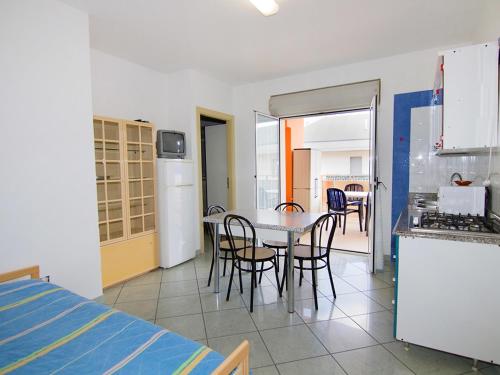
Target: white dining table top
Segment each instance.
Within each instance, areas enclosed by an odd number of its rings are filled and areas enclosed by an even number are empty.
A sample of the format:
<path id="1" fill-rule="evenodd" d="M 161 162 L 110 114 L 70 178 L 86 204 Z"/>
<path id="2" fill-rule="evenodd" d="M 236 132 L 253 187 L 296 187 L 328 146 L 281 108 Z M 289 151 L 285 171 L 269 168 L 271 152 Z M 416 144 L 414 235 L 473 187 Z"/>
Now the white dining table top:
<path id="1" fill-rule="evenodd" d="M 369 192 L 361 191 L 344 191 L 345 194 L 347 198 L 365 198 L 368 196 Z"/>
<path id="2" fill-rule="evenodd" d="M 304 233 L 310 231 L 315 222 L 323 213 L 309 213 L 281 211 L 277 211 L 270 209 L 237 209 L 233 210 L 204 217 L 203 221 L 208 223 L 223 224 L 226 215 L 231 214 L 242 216 L 249 220 L 252 225 L 256 228 L 299 233 Z"/>

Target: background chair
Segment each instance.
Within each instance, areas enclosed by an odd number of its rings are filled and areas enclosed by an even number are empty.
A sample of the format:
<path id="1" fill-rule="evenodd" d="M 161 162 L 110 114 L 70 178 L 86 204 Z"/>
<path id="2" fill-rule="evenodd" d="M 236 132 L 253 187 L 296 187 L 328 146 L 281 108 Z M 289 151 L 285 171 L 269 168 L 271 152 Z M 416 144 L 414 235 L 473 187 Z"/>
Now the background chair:
<path id="1" fill-rule="evenodd" d="M 226 300 L 229 301 L 235 267 L 238 269 L 240 286 L 240 293 L 243 293 L 242 280 L 242 276 L 241 271 L 251 272 L 251 286 L 250 291 L 251 295 L 250 302 L 250 312 L 253 312 L 253 302 L 254 290 L 256 286 L 257 270 L 257 263 L 261 263 L 261 272 L 274 268 L 276 280 L 281 298 L 283 292 L 279 286 L 279 281 L 278 272 L 276 267 L 277 259 L 275 251 L 269 248 L 255 246 L 256 242 L 255 230 L 252 224 L 244 217 L 237 215 L 229 214 L 224 219 L 224 228 L 231 248 L 232 264 L 230 278 Z M 239 249 L 236 244 L 240 240 L 232 234 L 236 227 L 237 231 L 243 234 L 243 238 L 251 238 L 251 241 L 245 241 L 245 248 Z M 241 267 L 242 263 L 246 264 L 250 263 L 251 269 Z M 266 262 L 271 264 L 268 268 L 263 268 Z"/>
<path id="2" fill-rule="evenodd" d="M 328 208 L 329 212 L 334 213 L 338 219 L 339 227 L 341 227 L 341 217 L 344 216 L 344 221 L 343 234 L 345 234 L 346 226 L 346 218 L 348 214 L 354 213 L 358 213 L 360 232 L 364 231 L 363 230 L 362 225 L 362 205 L 356 205 L 355 208 L 349 208 L 347 199 L 345 194 L 343 190 L 335 188 L 328 188 L 327 191 L 327 200 Z"/>
<path id="3" fill-rule="evenodd" d="M 276 267 L 279 272 L 279 256 L 284 257 L 286 254 L 280 254 L 280 249 L 286 250 L 287 246 L 288 246 L 286 242 L 280 241 L 268 240 L 263 242 L 264 247 L 272 248 L 276 250 L 277 259 L 277 263 Z M 300 204 L 292 202 L 286 202 L 278 205 L 275 208 L 276 211 L 284 211 L 301 212 L 305 212 L 303 208 Z M 262 277 L 262 272 L 259 279 L 259 284 Z"/>
<path id="4" fill-rule="evenodd" d="M 312 282 L 315 306 L 316 310 L 318 309 L 316 271 L 320 269 L 327 268 L 334 298 L 336 298 L 336 293 L 329 260 L 332 241 L 335 233 L 337 216 L 333 213 L 325 214 L 318 218 L 313 226 L 311 233 L 311 241 L 310 245 L 296 245 L 294 252 L 294 261 L 296 258 L 299 262 L 299 267 L 295 266 L 293 267 L 300 270 L 300 278 L 299 285 L 301 285 L 304 270 L 310 270 L 312 273 Z M 286 281 L 286 273 L 287 261 L 285 258 L 285 269 L 280 287 L 280 296 Z M 304 262 L 309 262 L 310 267 L 304 267 Z M 326 236 L 326 245 L 324 245 L 324 240 Z"/>
<path id="5" fill-rule="evenodd" d="M 227 239 L 221 239 L 219 243 L 220 254 L 220 259 L 224 259 L 223 276 L 225 276 L 226 272 L 226 264 L 228 260 L 232 260 L 232 256 L 229 254 L 232 250 Z M 212 205 L 208 207 L 206 215 L 208 216 L 219 213 L 222 213 L 226 211 L 222 206 L 218 205 Z M 215 259 L 215 252 L 213 248 L 212 249 L 212 258 L 209 276 L 208 282 L 208 286 L 210 286 L 213 270 Z M 205 223 L 208 229 L 209 234 L 211 241 L 212 247 L 214 243 L 214 233 L 213 224 Z M 238 239 L 234 242 L 237 249 L 241 249 L 245 247 L 245 243 L 244 239 Z"/>
<path id="6" fill-rule="evenodd" d="M 363 185 L 356 183 L 350 183 L 352 184 L 347 184 L 344 189 L 344 191 L 357 192 L 361 192 L 365 191 Z M 358 206 L 363 204 L 363 199 L 349 199 L 348 197 L 348 206 Z"/>

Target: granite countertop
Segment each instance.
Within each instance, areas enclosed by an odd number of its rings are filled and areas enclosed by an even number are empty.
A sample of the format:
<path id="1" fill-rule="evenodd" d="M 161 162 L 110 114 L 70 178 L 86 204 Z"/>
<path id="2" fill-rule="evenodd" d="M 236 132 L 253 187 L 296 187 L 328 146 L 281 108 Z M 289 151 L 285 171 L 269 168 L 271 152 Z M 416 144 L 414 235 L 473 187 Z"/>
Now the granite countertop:
<path id="1" fill-rule="evenodd" d="M 226 215 L 231 214 L 242 216 L 249 220 L 252 225 L 256 228 L 265 229 L 284 231 L 291 231 L 297 233 L 304 233 L 310 231 L 315 222 L 323 213 L 310 213 L 284 212 L 272 210 L 254 209 L 237 209 L 204 217 L 202 221 L 209 223 L 223 224 Z"/>
<path id="2" fill-rule="evenodd" d="M 412 229 L 409 227 L 408 216 L 408 207 L 406 207 L 401 213 L 393 230 L 393 234 L 406 237 L 413 237 L 437 239 L 443 240 L 491 244 L 500 245 L 500 233 L 488 233 L 466 232 L 456 231 L 436 230 L 416 229 Z"/>

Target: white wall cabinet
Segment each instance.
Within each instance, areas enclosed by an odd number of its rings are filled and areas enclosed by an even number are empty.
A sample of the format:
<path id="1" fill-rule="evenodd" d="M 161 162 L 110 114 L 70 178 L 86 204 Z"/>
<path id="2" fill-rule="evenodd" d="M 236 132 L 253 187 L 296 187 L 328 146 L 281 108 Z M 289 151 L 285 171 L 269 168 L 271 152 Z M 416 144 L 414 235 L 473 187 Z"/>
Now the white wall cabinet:
<path id="1" fill-rule="evenodd" d="M 475 148 L 483 148 L 499 145 L 498 98 L 498 91 L 499 51 L 498 42 L 462 47 L 444 52 L 443 57 L 444 96 L 443 101 L 444 106 L 443 115 L 443 150 Z"/>

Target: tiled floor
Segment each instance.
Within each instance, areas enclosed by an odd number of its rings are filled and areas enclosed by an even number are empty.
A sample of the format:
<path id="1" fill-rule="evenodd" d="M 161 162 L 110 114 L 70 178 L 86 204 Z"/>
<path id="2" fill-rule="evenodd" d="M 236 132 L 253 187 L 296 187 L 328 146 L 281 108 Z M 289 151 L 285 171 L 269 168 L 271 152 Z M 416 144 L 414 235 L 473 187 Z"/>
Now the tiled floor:
<path id="1" fill-rule="evenodd" d="M 251 347 L 251 366 L 255 375 L 272 374 L 444 374 L 450 375 L 471 373 L 472 360 L 412 345 L 409 351 L 405 351 L 403 345 L 392 338 L 392 302 L 393 295 L 392 272 L 389 264 L 386 272 L 373 276 L 367 273 L 367 256 L 336 252 L 332 252 L 331 262 L 337 294 L 337 299 L 334 304 L 327 273 L 319 271 L 319 311 L 314 309 L 310 274 L 306 273 L 302 287 L 296 286 L 296 314 L 287 313 L 285 297 L 279 298 L 273 271 L 268 271 L 256 291 L 253 314 L 249 314 L 250 281 L 249 274 L 243 277 L 244 293 L 240 296 L 237 283 L 233 284 L 230 301 L 225 300 L 229 276 L 221 278 L 221 294 L 215 295 L 207 284 L 211 258 L 208 254 L 169 270 L 157 270 L 116 287 L 106 290 L 101 302 L 143 318 L 205 344 L 225 355 L 229 354 L 243 339 L 248 339 Z M 478 374 L 500 374 L 500 367 L 483 364 Z"/>

